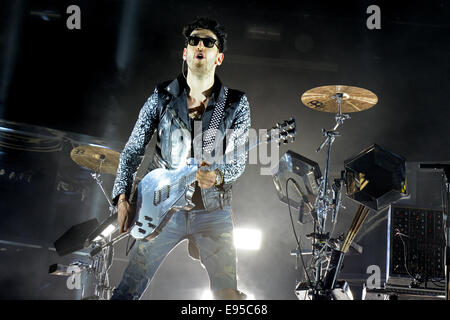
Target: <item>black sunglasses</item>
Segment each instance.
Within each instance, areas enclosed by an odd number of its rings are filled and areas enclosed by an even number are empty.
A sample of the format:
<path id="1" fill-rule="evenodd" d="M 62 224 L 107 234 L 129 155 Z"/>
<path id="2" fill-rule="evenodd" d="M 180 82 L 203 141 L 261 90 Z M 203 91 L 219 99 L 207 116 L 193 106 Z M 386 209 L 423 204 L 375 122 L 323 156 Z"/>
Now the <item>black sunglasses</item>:
<path id="1" fill-rule="evenodd" d="M 218 40 L 214 39 L 209 37 L 203 38 L 196 36 L 188 36 L 187 39 L 187 43 L 192 46 L 196 46 L 198 45 L 200 41 L 202 41 L 204 46 L 208 48 L 212 48 L 216 44 Z"/>

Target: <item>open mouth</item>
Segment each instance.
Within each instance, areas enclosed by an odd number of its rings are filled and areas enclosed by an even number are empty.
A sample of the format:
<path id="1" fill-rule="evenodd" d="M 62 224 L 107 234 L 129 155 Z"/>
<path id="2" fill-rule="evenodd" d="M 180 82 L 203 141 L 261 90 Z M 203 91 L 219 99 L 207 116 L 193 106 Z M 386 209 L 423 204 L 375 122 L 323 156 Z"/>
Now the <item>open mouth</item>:
<path id="1" fill-rule="evenodd" d="M 202 53 L 198 53 L 196 56 L 196 60 L 197 59 L 201 60 L 204 59 L 204 55 Z"/>

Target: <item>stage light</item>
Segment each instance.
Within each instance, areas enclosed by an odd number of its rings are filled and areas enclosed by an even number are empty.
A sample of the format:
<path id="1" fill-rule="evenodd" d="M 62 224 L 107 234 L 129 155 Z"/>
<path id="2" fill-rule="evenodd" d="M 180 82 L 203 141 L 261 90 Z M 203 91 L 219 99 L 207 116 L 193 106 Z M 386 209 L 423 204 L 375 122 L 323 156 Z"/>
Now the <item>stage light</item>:
<path id="1" fill-rule="evenodd" d="M 247 296 L 246 300 L 255 300 L 255 298 L 254 294 L 248 292 L 244 292 Z"/>
<path id="2" fill-rule="evenodd" d="M 212 292 L 208 289 L 205 289 L 202 294 L 201 296 L 201 300 L 212 300 L 213 298 Z"/>
<path id="3" fill-rule="evenodd" d="M 212 292 L 208 289 L 205 289 L 202 294 L 201 296 L 201 300 L 214 300 Z M 246 300 L 255 300 L 255 296 L 252 293 L 244 292 L 245 293 L 247 297 Z"/>
<path id="4" fill-rule="evenodd" d="M 237 249 L 254 250 L 259 250 L 261 242 L 261 231 L 256 229 L 242 228 L 234 228 L 234 244 Z"/>
<path id="5" fill-rule="evenodd" d="M 32 10 L 29 15 L 38 17 L 41 19 L 47 22 L 50 21 L 55 21 L 61 19 L 61 17 L 62 17 L 60 13 L 54 10 Z"/>
<path id="6" fill-rule="evenodd" d="M 116 229 L 116 227 L 112 224 L 108 226 L 101 234 L 105 237 L 106 237 L 113 233 Z"/>
<path id="7" fill-rule="evenodd" d="M 109 225 L 109 226 L 105 228 L 105 230 L 100 234 L 105 238 L 112 234 L 116 229 L 116 227 L 112 224 Z M 101 236 L 97 236 L 94 240 L 95 241 L 99 241 L 103 238 Z"/>

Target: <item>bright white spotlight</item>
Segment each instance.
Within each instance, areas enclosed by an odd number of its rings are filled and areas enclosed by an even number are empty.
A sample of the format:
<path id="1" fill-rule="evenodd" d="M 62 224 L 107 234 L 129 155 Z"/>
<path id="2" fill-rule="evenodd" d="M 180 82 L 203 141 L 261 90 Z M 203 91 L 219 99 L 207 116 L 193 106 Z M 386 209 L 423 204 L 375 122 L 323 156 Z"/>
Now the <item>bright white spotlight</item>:
<path id="1" fill-rule="evenodd" d="M 112 224 L 110 224 L 101 234 L 105 237 L 109 236 L 111 234 L 115 231 L 116 227 Z"/>
<path id="2" fill-rule="evenodd" d="M 255 300 L 255 296 L 253 294 L 246 292 L 245 293 L 247 296 L 246 300 Z"/>
<path id="3" fill-rule="evenodd" d="M 202 300 L 212 300 L 213 298 L 212 292 L 209 289 L 205 289 L 202 294 L 201 299 Z"/>
<path id="4" fill-rule="evenodd" d="M 112 224 L 111 224 L 103 230 L 101 234 L 104 238 L 105 238 L 112 234 L 116 229 L 116 227 Z M 99 241 L 103 238 L 101 236 L 97 236 L 94 240 L 95 241 Z"/>
<path id="5" fill-rule="evenodd" d="M 201 298 L 199 299 L 204 300 L 213 300 L 214 298 L 212 293 L 209 289 L 205 289 L 202 293 Z M 245 293 L 247 297 L 246 300 L 255 300 L 255 296 L 252 294 L 247 292 L 243 292 Z"/>
<path id="6" fill-rule="evenodd" d="M 256 229 L 242 228 L 235 228 L 234 231 L 234 244 L 237 249 L 256 250 L 260 249 L 261 239 L 261 231 Z"/>

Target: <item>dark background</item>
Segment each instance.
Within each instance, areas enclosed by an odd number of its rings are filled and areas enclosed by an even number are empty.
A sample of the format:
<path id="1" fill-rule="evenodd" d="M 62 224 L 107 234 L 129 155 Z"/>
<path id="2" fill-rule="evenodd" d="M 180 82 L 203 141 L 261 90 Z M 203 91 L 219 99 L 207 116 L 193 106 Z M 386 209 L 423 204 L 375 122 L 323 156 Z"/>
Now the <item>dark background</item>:
<path id="1" fill-rule="evenodd" d="M 57 257 L 52 243 L 71 226 L 91 218 L 102 220 L 108 215 L 108 205 L 87 171 L 70 161 L 69 153 L 74 146 L 92 143 L 120 151 L 127 139 L 141 107 L 158 83 L 175 77 L 181 70 L 183 42 L 182 26 L 198 15 L 213 16 L 226 26 L 229 39 L 224 64 L 216 71 L 226 85 L 246 92 L 251 106 L 253 129 L 269 128 L 276 122 L 293 116 L 297 119 L 298 135 L 294 144 L 281 147 L 281 154 L 290 149 L 325 166 L 325 152 L 314 152 L 323 140 L 321 129 L 334 126 L 333 114 L 316 112 L 302 105 L 300 98 L 305 91 L 322 85 L 343 84 L 369 89 L 379 97 L 378 105 L 366 111 L 353 114 L 338 131 L 343 135 L 334 142 L 331 163 L 331 176 L 338 177 L 344 161 L 374 143 L 405 157 L 410 162 L 450 160 L 449 116 L 450 5 L 444 1 L 351 1 L 346 2 L 306 1 L 263 3 L 259 1 L 154 1 L 138 0 L 70 1 L 6 0 L 0 6 L 0 117 L 2 121 L 0 159 L 1 220 L 0 224 L 1 256 L 0 297 L 16 299 L 71 299 L 80 294 L 66 288 L 65 279 L 47 275 L 47 267 L 53 263 L 67 263 L 81 256 Z M 260 165 L 249 165 L 235 186 L 233 207 L 236 226 L 258 227 L 264 235 L 260 251 L 239 251 L 238 261 L 239 287 L 260 299 L 294 299 L 295 279 L 303 280 L 302 273 L 294 269 L 295 261 L 289 251 L 295 247 L 287 207 L 279 202 L 271 177 L 260 175 Z M 158 299 L 198 299 L 208 286 L 206 271 L 186 255 L 186 242 L 172 251 L 144 297 Z M 365 223 L 365 229 L 356 240 L 366 248 L 362 255 L 347 257 L 343 273 L 351 282 L 367 279 L 366 268 L 373 263 L 383 266 L 386 251 L 382 212 Z M 111 272 L 112 283 L 116 286 L 126 265 L 123 243 L 119 242 Z M 358 205 L 345 197 L 346 209 L 341 211 L 336 233 L 346 232 Z M 366 27 L 367 7 L 375 3 L 381 7 L 381 30 L 370 30 Z M 73 3 L 81 7 L 81 30 L 68 30 L 66 8 Z M 297 225 L 305 249 L 309 243 L 303 236 L 313 227 Z M 114 176 L 104 176 L 104 186 L 110 193 Z"/>

